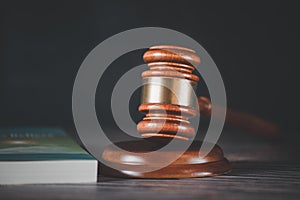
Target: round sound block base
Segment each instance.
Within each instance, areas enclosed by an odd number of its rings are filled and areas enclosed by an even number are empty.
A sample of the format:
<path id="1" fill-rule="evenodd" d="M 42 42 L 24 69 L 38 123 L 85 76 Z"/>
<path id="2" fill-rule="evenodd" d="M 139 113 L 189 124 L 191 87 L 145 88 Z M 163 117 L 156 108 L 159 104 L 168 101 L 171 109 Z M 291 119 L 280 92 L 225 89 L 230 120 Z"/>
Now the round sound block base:
<path id="1" fill-rule="evenodd" d="M 184 153 L 175 161 L 166 167 L 155 171 L 150 170 L 156 164 L 152 162 L 154 157 L 155 162 L 166 159 L 167 157 L 174 156 L 178 150 L 174 149 L 167 151 L 154 151 L 162 147 L 161 144 L 147 141 L 128 141 L 126 142 L 120 142 L 115 144 L 115 145 L 127 151 L 121 151 L 113 146 L 108 146 L 103 153 L 102 157 L 105 162 L 109 163 L 112 168 L 102 164 L 100 166 L 100 173 L 104 175 L 117 177 L 130 178 L 190 178 L 214 176 L 229 172 L 231 169 L 229 162 L 224 156 L 221 148 L 217 145 L 203 158 L 199 158 L 199 150 L 202 144 L 202 141 L 194 141 L 185 153 Z M 155 152 L 150 155 L 143 155 L 143 153 L 150 152 Z M 151 172 L 141 172 L 140 168 Z M 121 170 L 115 170 L 117 169 L 123 169 Z"/>

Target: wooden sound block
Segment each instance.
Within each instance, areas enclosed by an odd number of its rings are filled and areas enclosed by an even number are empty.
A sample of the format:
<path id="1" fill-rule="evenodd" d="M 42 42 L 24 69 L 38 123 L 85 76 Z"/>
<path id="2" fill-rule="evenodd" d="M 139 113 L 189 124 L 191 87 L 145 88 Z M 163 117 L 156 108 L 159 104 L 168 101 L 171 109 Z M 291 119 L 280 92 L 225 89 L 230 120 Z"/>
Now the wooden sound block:
<path id="1" fill-rule="evenodd" d="M 150 167 L 149 161 L 154 160 L 150 157 L 153 156 L 162 160 L 167 157 L 175 156 L 176 148 L 169 151 L 161 151 L 157 152 L 154 151 L 162 147 L 161 143 L 144 140 L 145 141 L 131 141 L 121 142 L 114 144 L 127 151 L 121 151 L 111 145 L 106 148 L 101 157 L 113 167 L 117 167 L 123 169 L 121 171 L 108 167 L 102 163 L 100 166 L 100 170 L 101 174 L 111 176 L 129 178 L 190 178 L 214 176 L 229 172 L 231 169 L 228 159 L 224 158 L 223 152 L 219 146 L 215 145 L 211 152 L 203 158 L 199 158 L 199 150 L 202 144 L 202 141 L 194 141 L 185 153 L 184 153 L 175 161 L 166 167 L 152 172 L 141 173 L 139 169 L 149 170 L 150 171 L 153 166 L 153 162 Z M 151 156 L 141 154 L 150 151 L 154 152 Z M 138 155 L 133 153 L 142 153 Z M 131 158 L 129 160 L 125 158 Z"/>

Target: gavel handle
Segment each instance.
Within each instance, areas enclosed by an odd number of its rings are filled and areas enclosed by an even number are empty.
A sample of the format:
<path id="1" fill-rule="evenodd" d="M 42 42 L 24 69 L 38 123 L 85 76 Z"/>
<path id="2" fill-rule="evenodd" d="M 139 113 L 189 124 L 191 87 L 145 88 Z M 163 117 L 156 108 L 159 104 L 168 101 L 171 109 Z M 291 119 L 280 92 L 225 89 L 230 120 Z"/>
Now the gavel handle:
<path id="1" fill-rule="evenodd" d="M 225 122 L 226 123 L 244 130 L 254 133 L 267 136 L 276 137 L 280 135 L 281 131 L 279 127 L 274 124 L 254 115 L 238 111 L 228 108 L 227 107 Z M 211 116 L 212 105 L 209 99 L 205 97 L 198 97 L 198 102 L 200 113 L 202 116 L 209 117 Z M 214 109 L 218 109 L 218 107 L 214 105 Z"/>

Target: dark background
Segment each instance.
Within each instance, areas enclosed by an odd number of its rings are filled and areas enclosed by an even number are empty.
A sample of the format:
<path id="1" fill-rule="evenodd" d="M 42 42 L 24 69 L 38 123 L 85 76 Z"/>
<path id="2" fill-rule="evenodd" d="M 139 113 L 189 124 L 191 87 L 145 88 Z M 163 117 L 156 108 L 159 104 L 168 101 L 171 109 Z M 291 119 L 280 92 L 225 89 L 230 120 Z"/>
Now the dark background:
<path id="1" fill-rule="evenodd" d="M 297 133 L 299 126 L 298 114 L 299 110 L 297 95 L 299 91 L 299 69 L 299 13 L 297 5 L 283 1 L 179 1 L 52 1 L 1 1 L 0 6 L 0 95 L 0 126 L 47 125 L 55 125 L 67 127 L 73 127 L 71 103 L 72 99 L 72 89 L 76 74 L 83 60 L 94 47 L 107 38 L 122 31 L 133 28 L 149 26 L 165 27 L 179 31 L 190 36 L 200 43 L 210 54 L 216 63 L 222 75 L 226 88 L 228 100 L 228 106 L 243 111 L 248 112 L 269 120 L 281 126 L 284 130 Z M 102 88 L 97 93 L 97 105 L 98 115 L 109 116 L 109 111 L 104 109 L 109 102 L 105 97 L 109 97 L 114 82 L 123 73 L 132 67 L 142 63 L 141 55 L 144 51 L 138 51 L 124 56 L 112 64 L 101 83 Z M 110 117 L 102 117 L 102 122 L 109 126 L 114 126 Z M 134 96 L 132 110 L 136 109 L 139 101 L 138 93 Z M 198 93 L 205 96 L 205 92 L 201 93 L 201 88 Z"/>

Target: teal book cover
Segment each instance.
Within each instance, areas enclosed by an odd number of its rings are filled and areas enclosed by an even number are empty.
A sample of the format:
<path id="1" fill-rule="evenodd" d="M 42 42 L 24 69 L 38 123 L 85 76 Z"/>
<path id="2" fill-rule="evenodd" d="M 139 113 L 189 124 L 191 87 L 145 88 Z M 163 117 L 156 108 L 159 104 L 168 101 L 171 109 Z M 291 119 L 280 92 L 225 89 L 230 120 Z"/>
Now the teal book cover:
<path id="1" fill-rule="evenodd" d="M 3 129 L 0 129 L 0 185 L 21 184 L 37 184 L 60 183 L 87 183 L 96 182 L 97 178 L 97 160 L 85 151 L 70 137 L 66 133 L 62 128 L 21 128 Z"/>
<path id="2" fill-rule="evenodd" d="M 27 161 L 50 160 L 56 160 L 91 159 L 95 159 L 85 151 L 73 140 L 69 137 L 63 129 L 59 128 L 8 128 L 6 129 L 0 129 L 0 161 Z"/>

